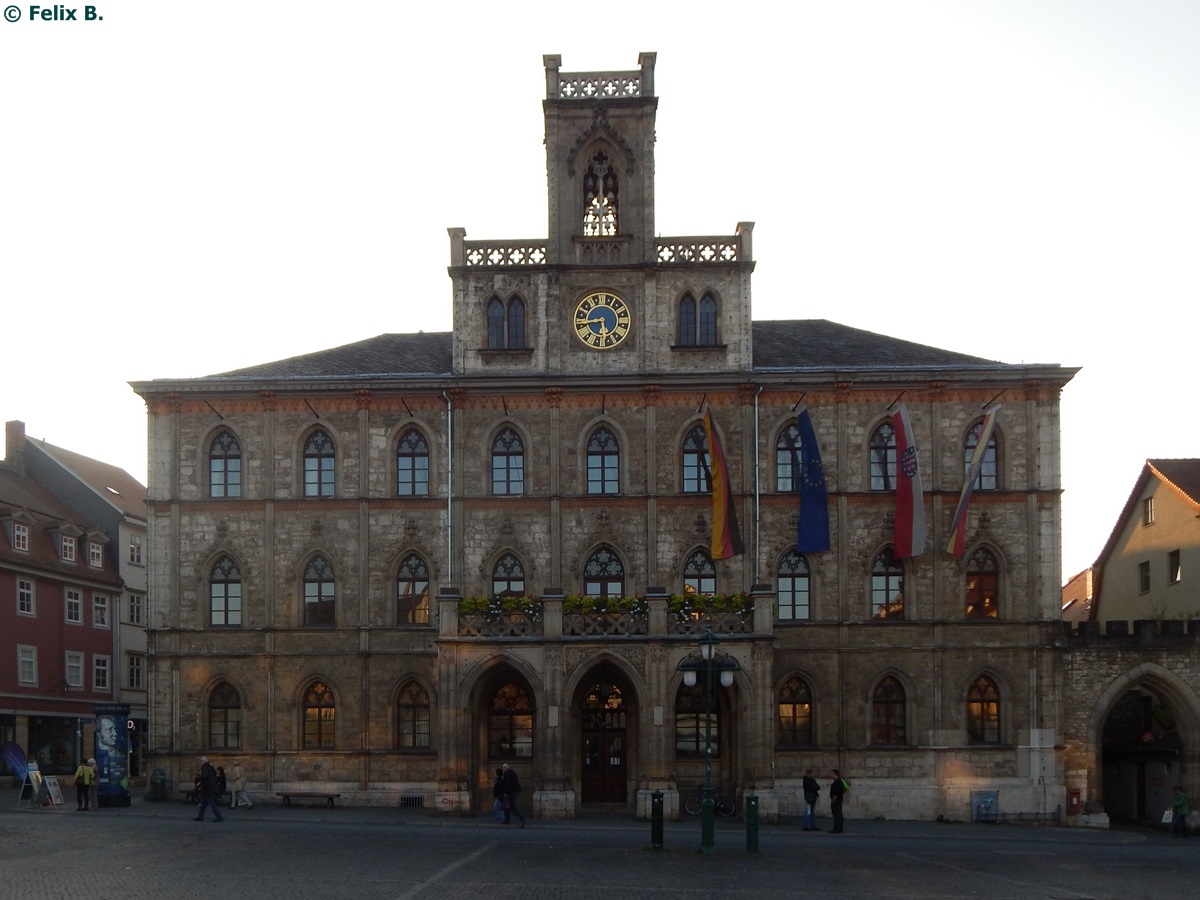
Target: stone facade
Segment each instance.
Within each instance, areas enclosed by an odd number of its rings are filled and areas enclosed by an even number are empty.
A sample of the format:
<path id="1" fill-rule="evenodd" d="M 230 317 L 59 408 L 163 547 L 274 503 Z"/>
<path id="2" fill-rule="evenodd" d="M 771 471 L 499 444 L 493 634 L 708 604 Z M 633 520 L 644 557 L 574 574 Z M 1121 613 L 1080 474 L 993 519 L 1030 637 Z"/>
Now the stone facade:
<path id="1" fill-rule="evenodd" d="M 756 793 L 763 818 L 799 814 L 803 770 L 839 768 L 853 780 L 853 817 L 968 818 L 977 792 L 1000 792 L 1006 813 L 1051 818 L 1064 803 L 1059 656 L 1059 392 L 1074 372 L 1050 365 L 1011 366 L 816 321 L 756 322 L 751 318 L 752 223 L 727 236 L 658 238 L 654 229 L 654 55 L 644 54 L 636 72 L 566 74 L 547 56 L 546 140 L 550 196 L 547 240 L 467 241 L 464 229 L 451 229 L 452 335 L 387 335 L 356 345 L 207 378 L 139 383 L 150 417 L 152 755 L 179 783 L 189 783 L 196 754 L 238 756 L 261 787 L 335 789 L 359 803 L 418 804 L 464 815 L 490 804 L 491 772 L 506 759 L 519 771 L 536 815 L 566 817 L 595 802 L 647 813 L 650 792 L 663 790 L 669 815 L 705 776 L 703 726 L 713 727 L 712 780 L 730 794 Z M 876 565 L 893 543 L 895 491 L 871 485 L 872 446 L 901 397 L 911 416 L 924 483 L 929 542 L 923 555 L 900 562 L 889 596 L 903 616 L 875 616 Z M 796 542 L 798 502 L 778 448 L 802 401 L 811 414 L 826 473 L 832 549 L 807 555 L 805 615 L 780 612 L 776 582 Z M 688 446 L 706 404 L 729 465 L 729 482 L 746 552 L 726 559 L 710 558 L 715 504 Z M 944 552 L 964 478 L 964 447 L 985 406 L 1002 401 L 989 484 L 974 493 L 962 558 Z M 738 670 L 706 717 L 678 670 L 709 628 Z M 994 560 L 996 614 L 975 618 L 966 611 L 976 550 Z M 616 295 L 629 315 L 581 337 L 591 293 Z M 601 427 L 619 448 L 612 493 L 594 490 L 603 456 L 591 445 Z M 328 564 L 328 609 L 323 610 L 313 563 Z M 331 446 L 325 471 L 313 441 Z M 405 584 L 424 594 L 415 614 Z"/>

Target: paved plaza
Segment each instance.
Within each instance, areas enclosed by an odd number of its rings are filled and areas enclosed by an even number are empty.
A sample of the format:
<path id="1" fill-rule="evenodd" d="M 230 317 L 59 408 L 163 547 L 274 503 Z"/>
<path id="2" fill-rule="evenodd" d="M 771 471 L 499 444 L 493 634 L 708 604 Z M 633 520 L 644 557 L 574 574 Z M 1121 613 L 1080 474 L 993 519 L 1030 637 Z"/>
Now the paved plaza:
<path id="1" fill-rule="evenodd" d="M 806 833 L 796 824 L 761 826 L 758 854 L 747 854 L 745 826 L 735 820 L 718 820 L 714 853 L 698 854 L 699 819 L 665 823 L 663 849 L 651 849 L 651 825 L 613 814 L 592 814 L 573 821 L 530 820 L 527 829 L 495 825 L 488 817 L 440 819 L 418 810 L 283 806 L 263 796 L 251 811 L 222 809 L 226 822 L 193 822 L 194 808 L 179 802 L 151 803 L 138 798 L 130 808 L 76 812 L 73 805 L 61 810 L 16 810 L 16 791 L 0 794 L 0 898 L 116 900 L 120 898 L 354 898 L 360 900 L 547 898 L 668 900 L 675 898 L 871 897 L 876 898 L 1144 898 L 1192 896 L 1200 853 L 1200 838 L 1184 841 L 1159 831 L 1106 831 L 992 824 L 848 821 L 846 834 Z"/>

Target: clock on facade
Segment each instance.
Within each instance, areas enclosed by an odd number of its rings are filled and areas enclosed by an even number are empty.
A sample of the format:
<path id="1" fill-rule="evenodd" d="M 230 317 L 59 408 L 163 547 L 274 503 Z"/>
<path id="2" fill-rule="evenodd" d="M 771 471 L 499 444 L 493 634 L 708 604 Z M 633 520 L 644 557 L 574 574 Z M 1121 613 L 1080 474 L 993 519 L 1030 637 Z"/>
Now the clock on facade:
<path id="1" fill-rule="evenodd" d="M 619 296 L 609 291 L 596 291 L 584 296 L 576 308 L 574 318 L 575 333 L 582 342 L 593 349 L 612 349 L 621 344 L 627 337 L 630 331 L 631 319 L 629 308 Z"/>

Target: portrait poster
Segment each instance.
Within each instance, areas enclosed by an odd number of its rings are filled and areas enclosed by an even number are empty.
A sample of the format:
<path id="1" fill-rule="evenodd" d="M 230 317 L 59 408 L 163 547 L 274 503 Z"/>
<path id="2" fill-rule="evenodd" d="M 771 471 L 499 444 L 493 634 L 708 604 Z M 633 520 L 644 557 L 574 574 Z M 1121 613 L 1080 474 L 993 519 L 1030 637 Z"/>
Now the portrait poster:
<path id="1" fill-rule="evenodd" d="M 94 741 L 98 777 L 96 791 L 97 804 L 100 808 L 130 806 L 128 760 L 129 746 L 128 727 L 130 707 L 126 704 L 110 703 L 95 704 Z"/>

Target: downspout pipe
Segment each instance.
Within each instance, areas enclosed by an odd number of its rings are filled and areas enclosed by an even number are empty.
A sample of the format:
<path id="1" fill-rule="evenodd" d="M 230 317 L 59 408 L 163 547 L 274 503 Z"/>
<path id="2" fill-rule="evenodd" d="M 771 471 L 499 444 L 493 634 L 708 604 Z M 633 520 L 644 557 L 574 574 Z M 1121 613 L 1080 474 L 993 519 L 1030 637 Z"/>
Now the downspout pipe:
<path id="1" fill-rule="evenodd" d="M 759 584 L 758 571 L 759 560 L 761 556 L 760 549 L 760 475 L 761 455 L 759 447 L 759 397 L 763 390 L 762 384 L 757 386 L 754 398 L 754 502 L 755 528 L 753 574 L 752 584 Z"/>
<path id="2" fill-rule="evenodd" d="M 446 532 L 447 549 L 446 558 L 446 572 L 443 584 L 453 585 L 453 505 L 453 446 L 452 401 L 447 392 L 443 391 L 442 396 L 446 404 L 447 430 L 447 450 L 446 457 L 447 473 L 446 477 L 447 495 L 447 509 Z"/>

